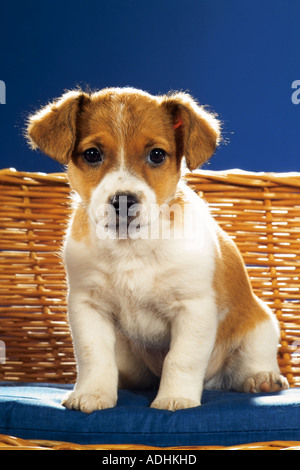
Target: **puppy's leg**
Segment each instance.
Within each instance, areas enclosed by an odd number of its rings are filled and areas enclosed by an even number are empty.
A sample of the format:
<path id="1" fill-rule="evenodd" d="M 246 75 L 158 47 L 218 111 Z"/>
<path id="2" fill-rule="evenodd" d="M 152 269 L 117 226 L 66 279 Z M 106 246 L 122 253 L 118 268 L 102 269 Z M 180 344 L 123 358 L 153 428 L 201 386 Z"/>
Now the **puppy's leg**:
<path id="1" fill-rule="evenodd" d="M 171 320 L 171 340 L 170 349 L 164 361 L 161 380 L 159 390 L 157 396 L 151 406 L 155 408 L 174 410 L 199 406 L 203 387 L 203 382 L 207 366 L 214 344 L 216 332 L 216 308 L 214 299 L 210 296 L 207 296 L 202 299 L 185 300 L 178 305 Z"/>
<path id="2" fill-rule="evenodd" d="M 70 292 L 69 297 L 69 318 L 72 334 L 77 365 L 77 381 L 74 390 L 66 396 L 62 403 L 67 408 L 80 410 L 84 412 L 89 413 L 95 410 L 107 408 L 115 406 L 117 399 L 117 393 L 118 373 L 115 358 L 115 331 L 114 326 L 108 314 L 97 310 L 91 303 L 87 292 Z"/>
<path id="3" fill-rule="evenodd" d="M 233 385 L 233 389 L 247 393 L 264 392 L 274 392 L 286 389 L 289 387 L 287 379 L 281 375 L 277 361 L 277 352 L 279 340 L 279 330 L 275 318 L 270 315 L 270 318 L 258 324 L 256 328 L 247 334 L 238 352 L 231 368 L 232 379 L 230 381 Z"/>

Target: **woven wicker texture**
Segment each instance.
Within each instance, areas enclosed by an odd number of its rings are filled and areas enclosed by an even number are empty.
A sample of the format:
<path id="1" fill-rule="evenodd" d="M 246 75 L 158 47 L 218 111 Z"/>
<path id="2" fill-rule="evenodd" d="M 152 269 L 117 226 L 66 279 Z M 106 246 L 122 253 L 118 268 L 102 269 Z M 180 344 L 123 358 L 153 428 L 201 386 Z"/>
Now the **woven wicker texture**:
<path id="1" fill-rule="evenodd" d="M 206 446 L 164 447 L 165 448 L 140 445 L 83 445 L 66 442 L 51 441 L 43 440 L 26 440 L 12 436 L 0 435 L 0 450 L 85 450 L 120 451 L 137 450 L 150 451 L 154 450 L 159 451 L 173 450 L 175 451 L 182 450 L 186 451 L 213 450 L 300 450 L 300 441 L 279 441 L 263 442 L 230 446 Z"/>
<path id="2" fill-rule="evenodd" d="M 66 383 L 75 382 L 75 364 L 71 339 L 66 319 L 66 291 L 64 270 L 58 254 L 62 244 L 70 209 L 70 194 L 65 175 L 61 174 L 49 175 L 2 170 L 0 176 L 0 360 L 0 380 Z M 200 171 L 187 176 L 188 183 L 209 203 L 212 213 L 223 229 L 231 235 L 239 247 L 247 267 L 255 293 L 269 304 L 280 322 L 282 337 L 279 353 L 279 362 L 282 372 L 292 386 L 300 386 L 300 174 L 259 174 L 239 172 L 218 172 Z"/>

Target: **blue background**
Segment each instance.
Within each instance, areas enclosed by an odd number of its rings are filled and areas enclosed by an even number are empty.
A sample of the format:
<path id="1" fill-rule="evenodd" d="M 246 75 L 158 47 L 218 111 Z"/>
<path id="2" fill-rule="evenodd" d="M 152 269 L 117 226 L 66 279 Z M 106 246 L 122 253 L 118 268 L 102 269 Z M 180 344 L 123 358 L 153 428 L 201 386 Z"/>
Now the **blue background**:
<path id="1" fill-rule="evenodd" d="M 188 91 L 202 103 L 210 106 L 222 119 L 226 143 L 221 146 L 206 168 L 214 170 L 237 168 L 254 171 L 299 171 L 300 106 L 292 103 L 292 81 L 300 79 L 300 0 L 72 0 L 2 0 L 0 6 L 0 79 L 6 82 L 6 105 L 0 105 L 0 167 L 14 167 L 19 170 L 40 171 L 61 171 L 61 166 L 47 157 L 28 148 L 21 132 L 27 115 L 68 89 L 81 85 L 97 89 L 109 86 L 132 86 L 144 89 L 154 94 L 167 92 L 171 89 Z"/>

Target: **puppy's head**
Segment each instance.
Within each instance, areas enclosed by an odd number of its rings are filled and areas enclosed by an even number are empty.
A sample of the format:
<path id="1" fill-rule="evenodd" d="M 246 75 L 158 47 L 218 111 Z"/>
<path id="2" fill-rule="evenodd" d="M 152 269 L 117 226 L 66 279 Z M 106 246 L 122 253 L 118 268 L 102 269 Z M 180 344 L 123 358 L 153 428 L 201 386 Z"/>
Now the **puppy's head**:
<path id="1" fill-rule="evenodd" d="M 80 91 L 70 91 L 28 119 L 27 136 L 33 148 L 37 148 L 61 163 L 67 165 L 70 185 L 79 195 L 94 221 L 99 222 L 99 207 L 106 204 L 113 208 L 118 218 L 123 210 L 129 215 L 135 205 L 140 204 L 146 207 L 171 201 L 174 196 L 180 175 L 182 158 L 185 157 L 188 169 L 192 171 L 209 159 L 217 146 L 220 136 L 219 123 L 215 117 L 200 106 L 186 93 L 177 93 L 161 96 L 154 96 L 136 89 L 126 88 L 122 89 L 112 88 L 90 94 Z"/>

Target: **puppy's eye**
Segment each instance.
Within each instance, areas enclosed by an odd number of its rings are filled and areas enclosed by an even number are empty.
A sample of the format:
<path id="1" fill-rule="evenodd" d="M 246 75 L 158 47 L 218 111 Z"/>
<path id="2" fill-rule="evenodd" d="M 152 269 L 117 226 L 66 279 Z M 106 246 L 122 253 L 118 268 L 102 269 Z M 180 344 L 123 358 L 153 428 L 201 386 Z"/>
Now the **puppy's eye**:
<path id="1" fill-rule="evenodd" d="M 90 164 L 95 165 L 102 162 L 103 160 L 103 156 L 101 152 L 96 148 L 89 148 L 83 152 L 83 158 L 86 162 Z"/>
<path id="2" fill-rule="evenodd" d="M 166 152 L 162 149 L 158 148 L 154 148 L 150 153 L 147 160 L 148 162 L 149 163 L 154 166 L 157 166 L 161 164 L 165 161 L 166 157 Z"/>

